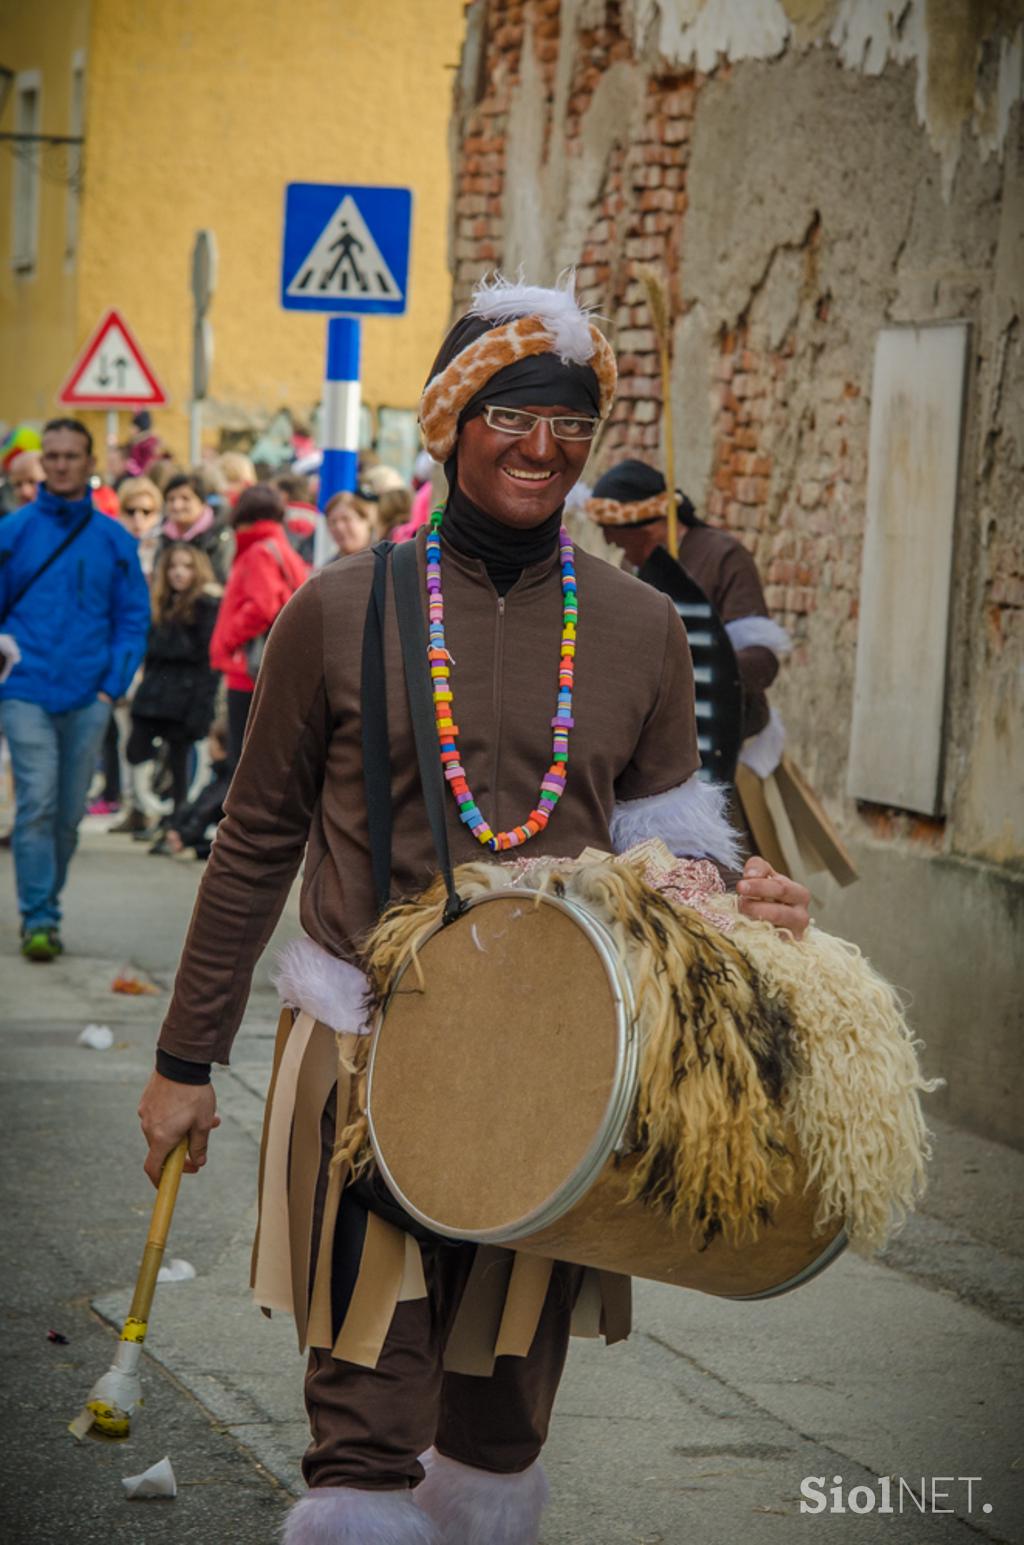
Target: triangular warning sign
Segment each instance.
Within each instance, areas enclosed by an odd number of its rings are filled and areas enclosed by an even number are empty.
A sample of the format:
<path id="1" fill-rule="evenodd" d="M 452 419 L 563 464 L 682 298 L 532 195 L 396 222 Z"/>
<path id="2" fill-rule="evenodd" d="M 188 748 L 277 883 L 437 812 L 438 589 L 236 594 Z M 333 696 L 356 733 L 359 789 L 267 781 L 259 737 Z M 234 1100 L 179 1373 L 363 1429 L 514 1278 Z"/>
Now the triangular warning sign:
<path id="1" fill-rule="evenodd" d="M 166 396 L 127 324 L 116 309 L 111 309 L 104 317 L 83 350 L 59 395 L 59 401 L 68 406 L 138 407 L 165 405 Z"/>
<path id="2" fill-rule="evenodd" d="M 400 301 L 403 294 L 351 194 L 346 194 L 296 271 L 285 292 L 290 298 L 308 298 L 323 297 Z"/>

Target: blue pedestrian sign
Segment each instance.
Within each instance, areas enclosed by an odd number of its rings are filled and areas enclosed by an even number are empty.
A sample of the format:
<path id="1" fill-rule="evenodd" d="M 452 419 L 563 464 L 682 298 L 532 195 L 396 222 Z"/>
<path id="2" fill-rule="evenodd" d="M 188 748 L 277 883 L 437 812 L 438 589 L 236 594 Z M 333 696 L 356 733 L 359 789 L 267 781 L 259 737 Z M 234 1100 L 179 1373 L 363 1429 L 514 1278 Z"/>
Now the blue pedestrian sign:
<path id="1" fill-rule="evenodd" d="M 294 183 L 287 185 L 281 281 L 281 304 L 286 309 L 355 314 L 368 313 L 399 315 L 406 311 L 412 199 L 409 188 Z"/>

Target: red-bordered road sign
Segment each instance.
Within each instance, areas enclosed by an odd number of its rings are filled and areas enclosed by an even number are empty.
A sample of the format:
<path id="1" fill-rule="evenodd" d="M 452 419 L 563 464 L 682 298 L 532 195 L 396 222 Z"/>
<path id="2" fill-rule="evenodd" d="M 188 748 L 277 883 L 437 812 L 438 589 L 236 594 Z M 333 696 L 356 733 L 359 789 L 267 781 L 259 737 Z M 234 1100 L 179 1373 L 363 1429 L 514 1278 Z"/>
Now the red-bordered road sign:
<path id="1" fill-rule="evenodd" d="M 58 401 L 68 406 L 105 408 L 109 409 L 163 406 L 167 398 L 137 341 L 121 314 L 113 307 L 105 315 L 89 340 L 59 394 Z"/>

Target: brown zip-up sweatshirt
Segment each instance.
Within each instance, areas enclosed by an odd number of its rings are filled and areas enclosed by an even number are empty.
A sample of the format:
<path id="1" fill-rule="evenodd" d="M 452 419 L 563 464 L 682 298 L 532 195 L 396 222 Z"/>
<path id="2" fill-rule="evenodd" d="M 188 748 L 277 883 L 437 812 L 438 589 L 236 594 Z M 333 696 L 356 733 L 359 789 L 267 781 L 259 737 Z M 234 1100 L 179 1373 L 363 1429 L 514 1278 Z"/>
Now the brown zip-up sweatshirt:
<path id="1" fill-rule="evenodd" d="M 375 914 L 363 780 L 360 703 L 362 636 L 374 562 L 369 552 L 331 564 L 304 584 L 276 621 L 261 667 L 243 753 L 199 892 L 159 1046 L 192 1060 L 226 1062 L 247 1001 L 253 969 L 275 926 L 305 852 L 300 919 L 310 937 L 334 955 L 352 959 Z M 692 672 L 686 635 L 669 598 L 578 549 L 575 556 L 580 611 L 567 787 L 547 827 L 523 852 L 573 857 L 588 845 L 610 849 L 609 823 L 615 801 L 658 795 L 686 781 L 698 769 Z M 562 616 L 559 555 L 529 568 L 500 600 L 481 563 L 444 546 L 442 563 L 446 631 L 462 762 L 477 803 L 494 831 L 516 826 L 533 810 L 550 760 Z M 393 805 L 393 895 L 415 894 L 428 884 L 438 869 L 421 794 L 392 591 L 389 584 L 385 646 Z M 459 819 L 453 799 L 447 799 L 447 822 L 453 863 L 490 857 Z M 424 539 L 417 538 L 425 608 Z"/>

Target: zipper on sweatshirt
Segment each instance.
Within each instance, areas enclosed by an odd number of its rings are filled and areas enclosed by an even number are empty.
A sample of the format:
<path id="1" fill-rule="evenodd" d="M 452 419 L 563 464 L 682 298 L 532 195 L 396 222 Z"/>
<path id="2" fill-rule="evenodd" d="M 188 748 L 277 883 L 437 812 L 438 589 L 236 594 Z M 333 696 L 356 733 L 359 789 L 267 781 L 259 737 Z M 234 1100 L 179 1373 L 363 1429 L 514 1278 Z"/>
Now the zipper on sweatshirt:
<path id="1" fill-rule="evenodd" d="M 80 558 L 77 563 L 77 580 L 76 584 L 77 594 L 77 598 L 79 606 L 83 605 L 84 595 L 84 561 Z"/>
<path id="2" fill-rule="evenodd" d="M 501 829 L 499 769 L 502 731 L 503 673 L 503 661 L 506 597 L 500 595 L 497 599 L 497 615 L 495 635 L 493 689 L 492 693 L 495 728 L 491 786 L 493 807 L 488 823 L 496 834 Z"/>

